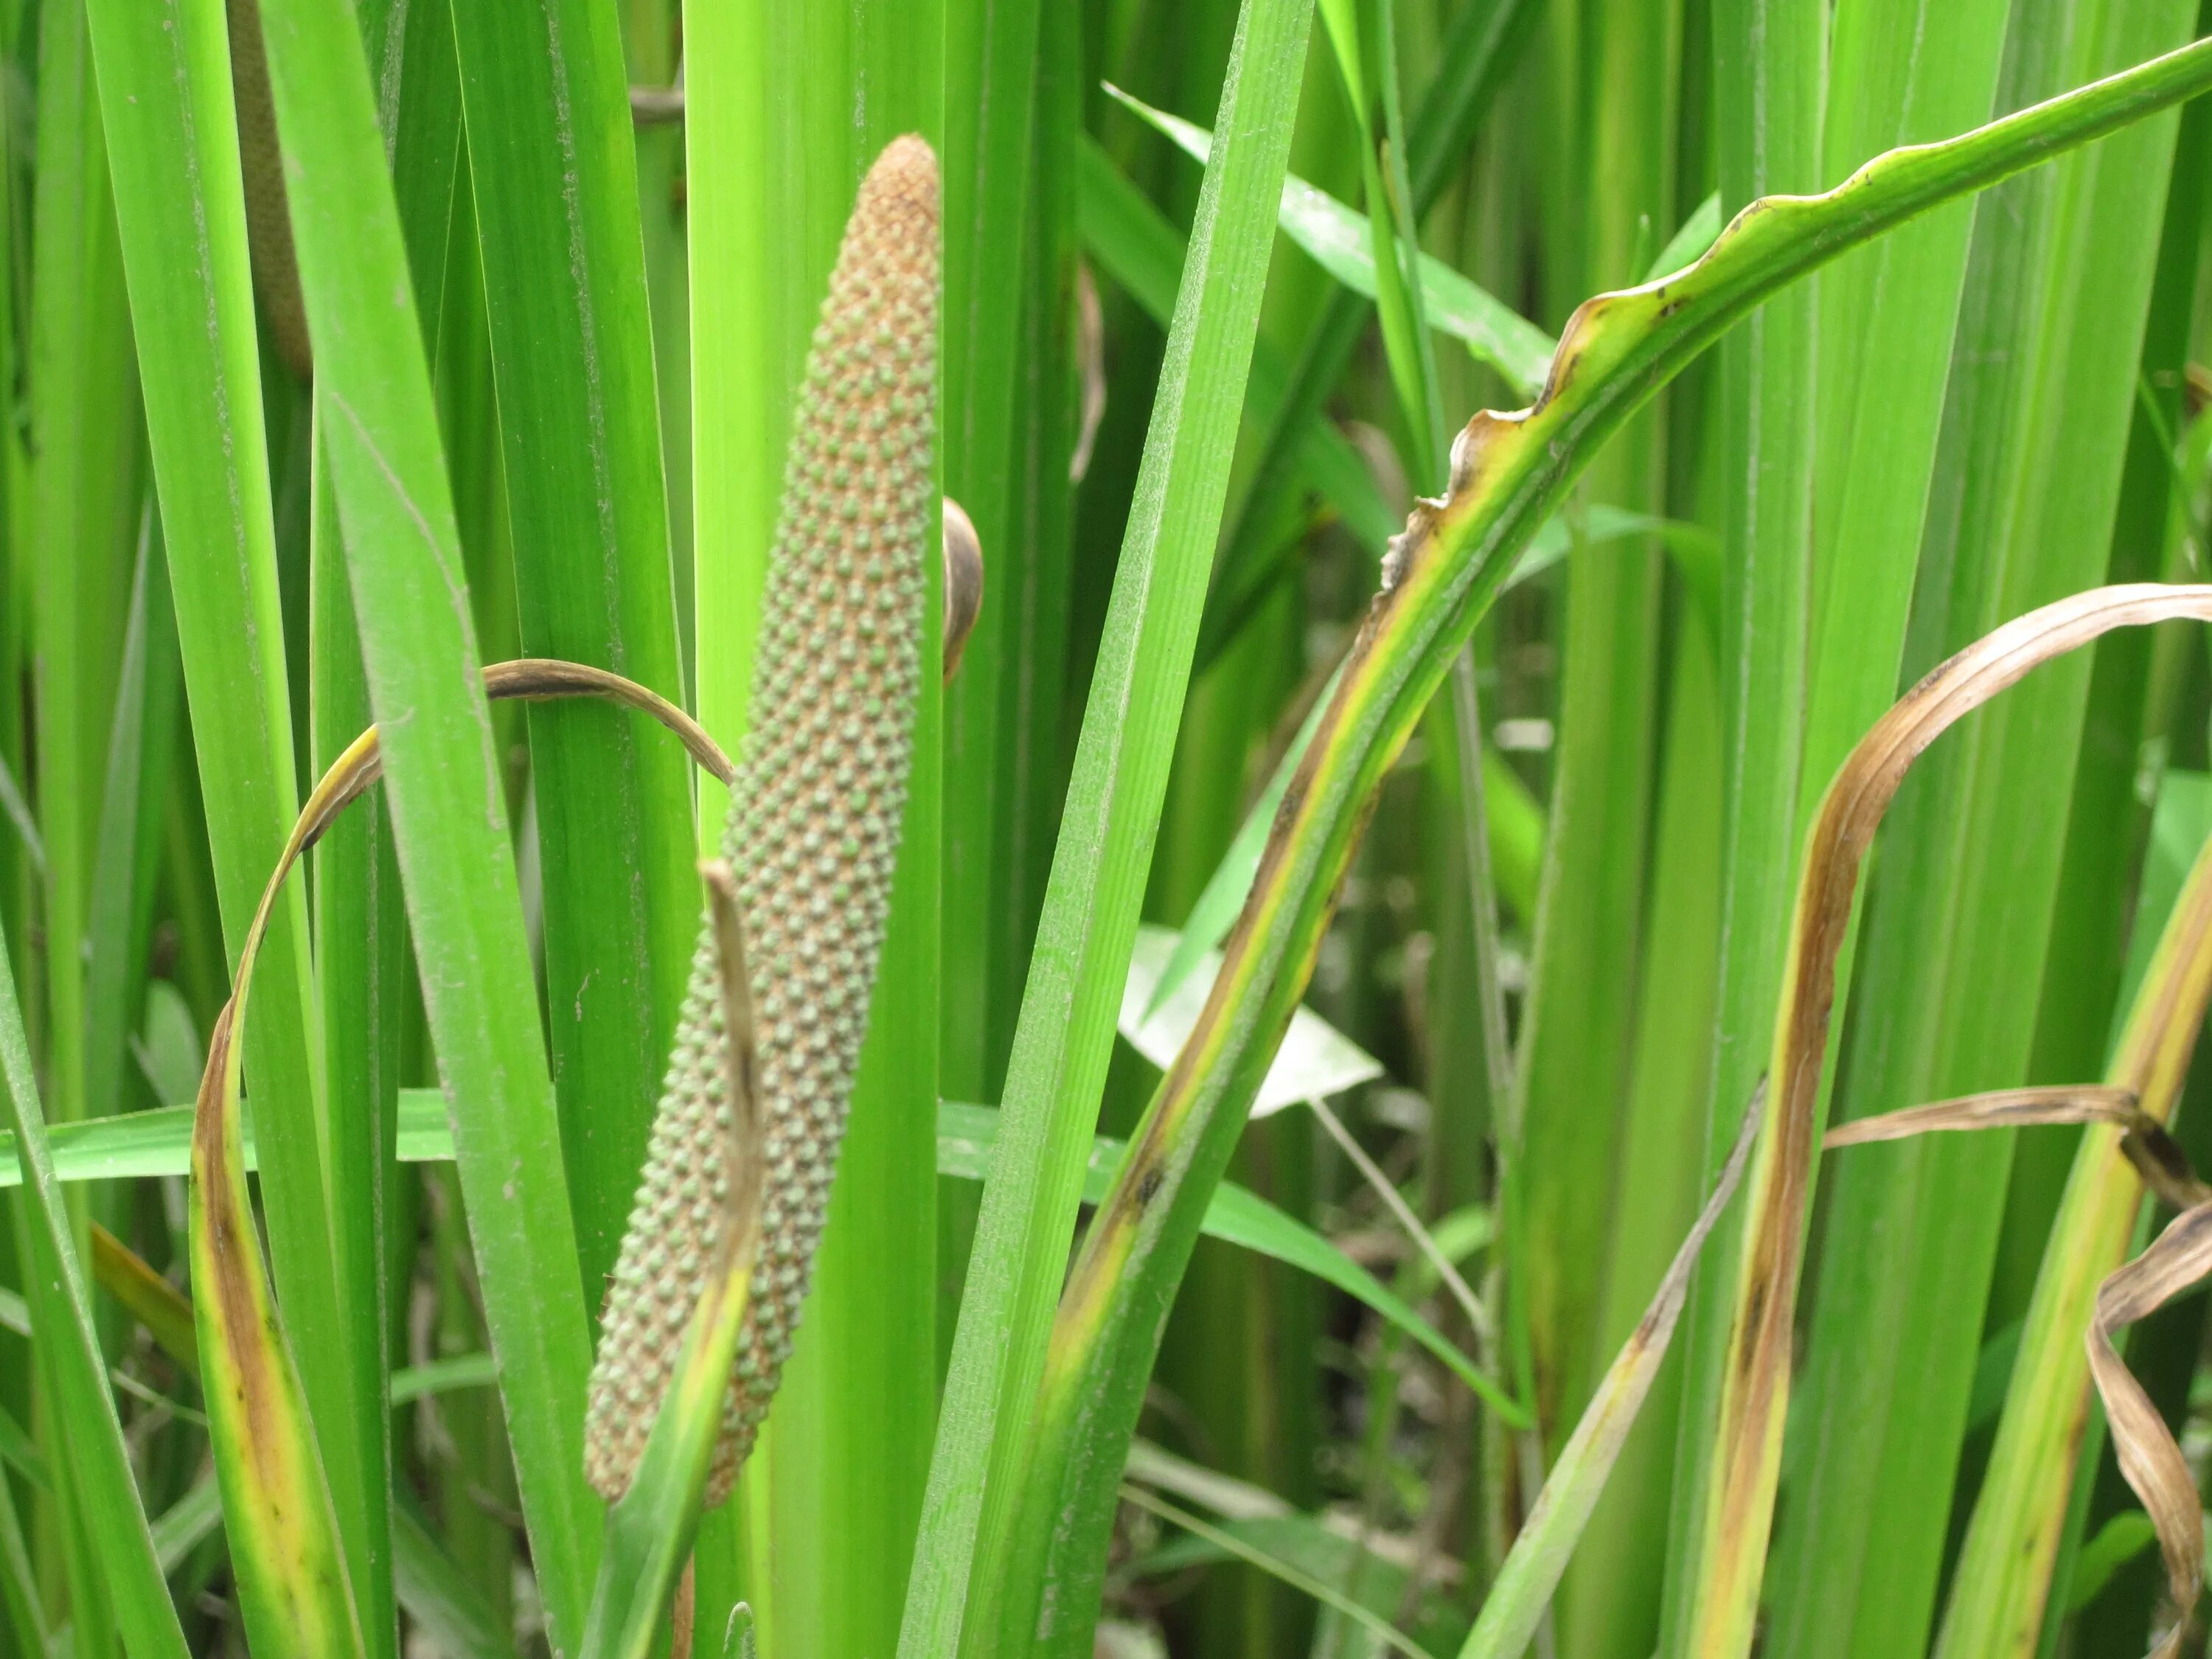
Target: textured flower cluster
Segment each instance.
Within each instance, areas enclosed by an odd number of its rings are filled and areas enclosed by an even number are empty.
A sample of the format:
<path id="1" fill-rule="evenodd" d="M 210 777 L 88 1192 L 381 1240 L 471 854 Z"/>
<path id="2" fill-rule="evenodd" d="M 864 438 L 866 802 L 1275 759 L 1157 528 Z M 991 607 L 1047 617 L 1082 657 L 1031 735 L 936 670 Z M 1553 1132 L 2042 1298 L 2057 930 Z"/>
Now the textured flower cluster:
<path id="1" fill-rule="evenodd" d="M 753 1442 L 790 1352 L 823 1222 L 883 938 L 905 803 L 926 592 L 923 558 L 937 555 L 933 454 L 939 230 L 939 173 L 928 145 L 909 136 L 890 145 L 863 181 L 815 334 L 794 419 L 751 698 L 749 736 L 722 848 L 737 876 L 756 1026 L 756 1079 L 766 1163 L 760 1247 L 707 1496 L 710 1504 L 726 1497 Z M 610 1500 L 628 1489 L 718 1249 L 730 1124 L 712 920 L 703 925 L 641 1186 L 607 1298 L 586 1427 L 586 1474 Z"/>

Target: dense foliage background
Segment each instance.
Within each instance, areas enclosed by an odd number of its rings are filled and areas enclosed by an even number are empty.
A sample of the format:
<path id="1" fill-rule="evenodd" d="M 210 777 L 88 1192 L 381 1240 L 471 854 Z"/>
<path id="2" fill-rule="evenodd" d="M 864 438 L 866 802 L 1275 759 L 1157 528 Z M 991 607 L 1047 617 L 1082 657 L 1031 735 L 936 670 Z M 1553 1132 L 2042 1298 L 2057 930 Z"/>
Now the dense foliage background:
<path id="1" fill-rule="evenodd" d="M 943 161 L 942 487 L 972 518 L 987 597 L 957 676 L 927 675 L 890 937 L 804 1334 L 763 1442 L 731 1504 L 702 1525 L 677 1624 L 695 1653 L 927 1659 L 916 1539 L 967 1573 L 962 1653 L 1027 1651 L 1021 1575 L 1047 1547 L 1016 1492 L 1069 1240 L 1041 1158 L 1033 1233 L 979 1228 L 979 1179 L 1016 1109 L 1129 1137 L 1195 1011 L 1301 735 L 1349 650 L 1414 498 L 1443 488 L 1452 437 L 1476 410 L 1529 404 L 1585 296 L 1675 272 L 1756 196 L 1812 193 L 1895 146 L 1943 138 L 2184 45 L 2212 26 L 2200 0 L 0 0 L 0 1007 L 15 1109 L 36 1127 L 71 1194 L 61 1237 L 94 1282 L 96 1360 L 112 1370 L 125 1466 L 73 1330 L 46 1212 L 19 1194 L 0 1230 L 0 1653 L 169 1652 L 158 1609 L 120 1589 L 137 1498 L 182 1641 L 240 1653 L 260 1614 L 235 1571 L 212 1469 L 186 1244 L 189 1108 L 263 883 L 313 781 L 379 712 L 392 795 L 373 793 L 319 843 L 274 910 L 246 1042 L 257 1189 L 360 1629 L 355 1652 L 450 1656 L 573 1649 L 599 1553 L 598 1501 L 581 1485 L 582 1382 L 666 1062 L 724 799 L 649 722 L 609 706 L 494 704 L 482 743 L 474 667 L 520 655 L 575 659 L 659 690 L 739 748 L 793 391 L 854 185 L 894 136 L 920 131 Z M 1390 765 L 1274 1074 L 1180 1285 L 1146 1387 L 1094 1634 L 1060 1628 L 1040 1647 L 1136 1659 L 1459 1652 L 1547 1471 L 1602 1385 L 1709 1190 L 1767 1064 L 1801 840 L 1850 744 L 1922 673 L 1998 623 L 2100 583 L 2203 580 L 2212 381 L 2212 109 L 2168 109 L 1847 254 L 1767 303 L 1595 456 L 1477 628 L 1467 660 Z M 2095 1415 L 2068 1446 L 2024 1629 L 1984 1642 L 1973 1528 L 2039 1273 L 2115 1267 L 2061 1207 L 2084 1130 L 1944 1135 L 1839 1152 L 1821 1168 L 1764 1602 L 1774 1659 L 2133 1656 L 2172 1618 L 2149 1525 Z M 2212 833 L 2212 693 L 2203 629 L 2176 623 L 2106 638 L 1968 719 L 1909 780 L 1878 845 L 1846 958 L 1828 1115 L 1837 1122 L 1980 1091 L 2103 1077 L 2185 873 Z M 1686 1601 L 1728 1300 L 1718 1274 L 1700 1282 L 1535 1642 L 1559 1659 L 1686 1652 Z M 2205 1302 L 2191 1295 L 2142 1324 L 2128 1358 L 2199 1467 L 2212 1440 Z M 2211 1074 L 2191 1073 L 2175 1128 L 2212 1165 Z"/>

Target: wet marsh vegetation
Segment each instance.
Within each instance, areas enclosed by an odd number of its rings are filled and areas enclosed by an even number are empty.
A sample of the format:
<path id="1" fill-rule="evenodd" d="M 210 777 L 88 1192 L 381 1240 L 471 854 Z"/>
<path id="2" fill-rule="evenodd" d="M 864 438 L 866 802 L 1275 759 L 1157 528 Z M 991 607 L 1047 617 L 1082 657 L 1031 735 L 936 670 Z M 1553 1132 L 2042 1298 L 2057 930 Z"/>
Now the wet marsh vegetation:
<path id="1" fill-rule="evenodd" d="M 2212 1121 L 2199 1041 L 2212 988 L 2212 9 L 2177 0 L 861 0 L 778 7 L 701 0 L 0 0 L 0 1655 L 605 1659 L 2124 1659 L 2204 1652 Z"/>

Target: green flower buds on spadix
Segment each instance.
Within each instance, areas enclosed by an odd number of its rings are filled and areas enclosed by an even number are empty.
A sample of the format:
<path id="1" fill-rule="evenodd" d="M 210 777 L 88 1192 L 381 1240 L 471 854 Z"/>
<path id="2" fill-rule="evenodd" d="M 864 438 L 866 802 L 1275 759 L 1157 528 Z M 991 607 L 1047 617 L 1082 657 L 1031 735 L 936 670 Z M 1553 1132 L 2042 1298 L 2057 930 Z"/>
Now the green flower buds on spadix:
<path id="1" fill-rule="evenodd" d="M 933 468 L 939 221 L 938 164 L 927 143 L 908 136 L 888 146 L 861 185 L 815 333 L 793 417 L 779 524 L 770 560 L 744 745 L 721 850 L 736 874 L 756 1030 L 756 1085 L 765 1170 L 759 1250 L 707 1492 L 710 1505 L 726 1497 L 767 1411 L 791 1347 L 823 1224 L 884 935 L 906 799 L 927 592 L 924 560 L 942 557 Z M 712 922 L 703 925 L 641 1184 L 606 1301 L 586 1421 L 586 1474 L 611 1501 L 628 1489 L 716 1254 L 729 1172 L 723 1167 L 730 1124 Z"/>

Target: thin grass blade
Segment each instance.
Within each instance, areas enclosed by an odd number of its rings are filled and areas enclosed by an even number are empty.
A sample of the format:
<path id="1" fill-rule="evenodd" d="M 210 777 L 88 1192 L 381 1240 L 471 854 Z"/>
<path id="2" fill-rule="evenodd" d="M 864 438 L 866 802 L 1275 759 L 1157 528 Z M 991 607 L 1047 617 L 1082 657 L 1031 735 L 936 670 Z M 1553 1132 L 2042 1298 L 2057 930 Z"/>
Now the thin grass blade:
<path id="1" fill-rule="evenodd" d="M 1937 272 L 1932 258 L 1958 223 L 1937 215 L 1893 250 L 1885 274 L 1838 266 L 1837 289 L 1823 289 L 1824 329 L 1880 348 L 1880 356 L 1820 365 L 1825 429 L 1814 518 L 1822 546 L 1802 812 L 1838 755 L 1909 677 L 2011 616 L 2106 580 L 2128 410 L 2173 125 L 2166 117 L 2025 179 L 1978 208 L 1963 305 L 1938 286 L 1923 302 L 1894 303 Z M 1965 1142 L 1951 1136 L 1855 1158 L 1838 1168 L 1827 1208 L 1832 1241 L 1805 1330 L 1799 1401 L 1808 1433 L 1794 1476 L 1827 1495 L 1819 1505 L 1789 1505 L 1774 1542 L 1769 1638 L 1811 1659 L 1873 1659 L 1927 1639 L 1959 1488 L 1966 1407 L 1996 1253 L 2014 1137 Z M 2007 1084 L 2097 1076 L 2104 1044 L 2050 1066 L 2034 1060 L 2037 995 L 2051 947 L 2069 797 L 2091 663 L 2080 661 L 1994 708 L 1932 766 L 1891 829 L 1857 960 L 1852 1024 L 1838 1060 L 1848 1114 Z M 1942 63 L 1968 83 L 1922 133 L 1992 95 L 2000 109 L 2135 59 L 2185 36 L 2189 7 L 2172 3 L 2048 13 L 2032 28 L 2012 7 L 1946 5 L 1928 19 Z M 1895 58 L 1911 27 L 1900 22 L 1856 42 L 1855 86 L 1892 75 L 1932 99 L 1942 81 Z M 1959 317 L 1948 360 L 1899 325 L 1920 313 Z M 2039 1136 L 2027 1149 L 2057 1151 L 2058 1137 Z M 2051 963 L 2081 996 L 2099 994 Z M 2139 648 L 2118 639 L 2100 660 Z"/>
<path id="2" fill-rule="evenodd" d="M 1704 1245 L 1736 1189 L 1754 1145 L 1761 1102 L 1753 1101 L 1711 1195 L 1678 1250 L 1642 1320 L 1600 1382 L 1576 1427 L 1564 1445 L 1487 1595 L 1458 1659 L 1519 1659 L 1529 1644 L 1656 1376 L 1687 1299 L 1691 1273 Z"/>
<path id="3" fill-rule="evenodd" d="M 9 1119 L 27 1172 L 25 1185 L 29 1273 L 27 1287 L 40 1351 L 55 1382 L 54 1406 L 69 1444 L 73 1482 L 94 1555 L 100 1565 L 105 1600 L 131 1659 L 184 1659 L 188 1650 L 140 1500 L 93 1323 L 89 1297 L 72 1240 L 64 1199 L 47 1152 L 42 1110 L 8 952 L 0 945 L 0 1085 L 4 1085 Z"/>
<path id="4" fill-rule="evenodd" d="M 294 805 L 294 743 L 276 583 L 276 563 L 226 9 L 209 0 L 160 20 L 94 1 L 87 11 L 112 145 L 117 205 L 167 556 L 174 569 L 179 629 L 210 812 L 211 844 L 230 937 L 239 941 L 246 896 L 274 856 Z M 285 890 L 269 939 L 268 1028 L 252 1036 L 271 1247 L 295 1328 L 305 1335 L 302 1381 L 336 1498 L 334 1515 L 346 1558 L 357 1572 L 389 1550 L 382 1534 L 386 1480 L 374 1383 L 375 1328 L 345 1315 L 332 1269 L 331 1196 L 325 1176 L 323 1064 L 302 892 Z"/>
<path id="5" fill-rule="evenodd" d="M 1557 343 L 1504 302 L 1431 255 L 1419 256 L 1420 292 L 1429 323 L 1465 343 L 1476 358 L 1495 368 L 1525 395 L 1533 396 L 1542 386 Z M 1366 299 L 1376 299 L 1379 283 L 1370 218 L 1293 174 L 1285 176 L 1278 222 L 1282 231 L 1347 288 Z M 1125 107 L 1164 134 L 1202 166 L 1208 159 L 1212 135 L 1206 130 L 1158 109 L 1109 84 L 1106 91 Z"/>
<path id="6" fill-rule="evenodd" d="M 2212 991 L 2212 845 L 2200 853 L 2166 923 L 2114 1055 L 2106 1082 L 2134 1110 L 2082 1137 L 2027 1315 L 1984 1488 L 1976 1501 L 1936 1651 L 1942 1656 L 1992 1653 L 2030 1659 L 2039 1650 L 2088 1415 L 2091 1378 L 2106 1398 L 2129 1395 L 2112 1421 L 2122 1465 L 2156 1520 L 2170 1565 L 2185 1547 L 2195 1575 L 2203 1554 L 2199 1506 L 2191 1488 L 2184 1521 L 2174 1504 L 2167 1463 L 2144 1430 L 2148 1400 L 2122 1371 L 2109 1333 L 2141 1316 L 2185 1280 L 2163 1279 L 2189 1230 L 2179 1227 L 2149 1253 L 2139 1272 L 2122 1268 L 2143 1206 L 2143 1176 L 2114 1154 L 2124 1145 L 2161 1133 L 2176 1107 Z M 2196 1590 L 2195 1578 L 2171 1580 L 2183 1626 Z M 2185 1206 L 2201 1205 L 2210 1194 L 2195 1182 L 2196 1192 L 2179 1194 Z M 2092 1331 L 2087 1356 L 2075 1344 L 2084 1328 Z"/>

